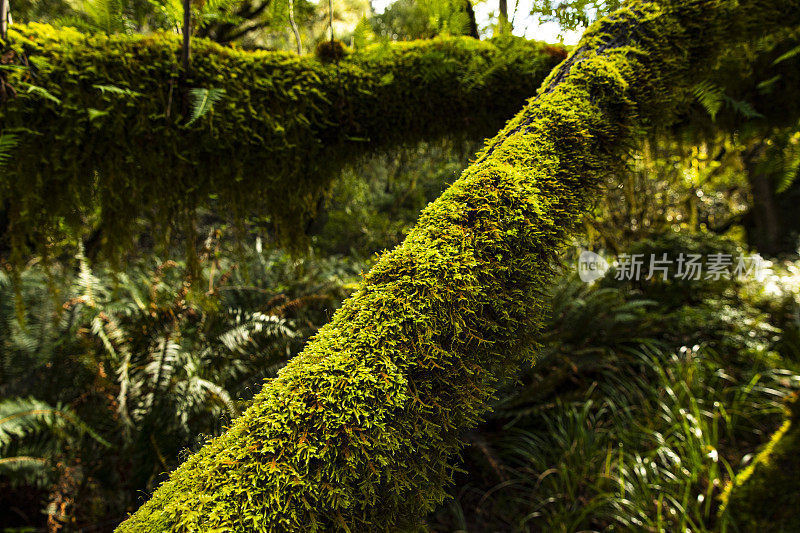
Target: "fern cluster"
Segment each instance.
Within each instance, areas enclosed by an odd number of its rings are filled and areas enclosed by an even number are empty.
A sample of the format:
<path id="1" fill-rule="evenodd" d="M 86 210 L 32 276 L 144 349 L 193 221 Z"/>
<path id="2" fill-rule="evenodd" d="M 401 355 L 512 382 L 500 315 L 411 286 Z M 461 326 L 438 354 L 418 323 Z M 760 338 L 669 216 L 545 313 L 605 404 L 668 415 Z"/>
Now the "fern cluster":
<path id="1" fill-rule="evenodd" d="M 83 257 L 76 273 L 57 267 L 32 266 L 21 272 L 14 286 L 4 269 L 0 271 L 0 476 L 4 483 L 49 487 L 54 494 L 74 490 L 63 486 L 67 476 L 83 488 L 63 496 L 81 507 L 66 509 L 65 516 L 85 520 L 118 515 L 134 504 L 139 491 L 152 489 L 162 473 L 176 467 L 184 449 L 194 449 L 203 436 L 220 434 L 226 422 L 238 416 L 266 377 L 272 376 L 326 316 L 323 306 L 335 306 L 343 291 L 336 275 L 354 275 L 344 263 L 290 260 L 280 252 L 247 253 L 236 262 L 203 260 L 201 267 L 208 285 L 190 279 L 186 267 L 170 261 L 133 266 L 124 274 L 90 267 Z"/>

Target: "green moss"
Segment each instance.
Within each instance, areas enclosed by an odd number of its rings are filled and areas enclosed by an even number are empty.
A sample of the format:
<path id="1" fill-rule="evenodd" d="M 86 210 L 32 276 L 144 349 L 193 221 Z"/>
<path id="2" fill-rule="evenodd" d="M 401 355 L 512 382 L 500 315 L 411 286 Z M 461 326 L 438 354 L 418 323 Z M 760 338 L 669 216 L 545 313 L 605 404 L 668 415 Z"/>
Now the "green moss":
<path id="1" fill-rule="evenodd" d="M 453 133 L 481 138 L 501 128 L 561 58 L 550 46 L 518 39 L 497 45 L 468 38 L 451 38 L 376 46 L 331 63 L 281 52 L 248 52 L 222 47 L 204 40 L 194 41 L 187 87 L 224 89 L 224 96 L 205 117 L 188 127 L 182 115 L 178 37 L 173 35 L 129 36 L 86 35 L 43 25 L 14 26 L 9 36 L 19 63 L 32 62 L 32 71 L 10 71 L 10 81 L 20 95 L 0 107 L 0 131 L 18 134 L 20 143 L 0 180 L 0 207 L 8 200 L 15 248 L 24 253 L 27 243 L 52 243 L 85 230 L 86 223 L 102 228 L 107 250 L 128 250 L 136 231 L 133 222 L 146 215 L 162 226 L 155 233 L 204 205 L 241 214 L 267 215 L 278 225 L 286 244 L 299 236 L 305 219 L 341 168 L 367 152 Z M 28 93 L 29 83 L 47 90 L 59 103 L 37 92 Z M 132 92 L 103 89 L 99 86 L 111 86 Z"/>
<path id="2" fill-rule="evenodd" d="M 797 511 L 800 507 L 800 402 L 795 395 L 787 404 L 787 419 L 749 466 L 737 475 L 727 487 L 722 496 L 723 505 L 720 512 L 723 520 L 733 531 L 794 532 L 800 530 L 800 516 Z"/>
<path id="3" fill-rule="evenodd" d="M 226 431 L 180 467 L 118 532 L 298 531 L 392 531 L 417 529 L 420 517 L 444 498 L 452 471 L 450 459 L 460 448 L 459 433 L 479 422 L 495 382 L 528 355 L 541 322 L 544 291 L 551 282 L 558 251 L 571 236 L 601 177 L 615 168 L 634 136 L 657 124 L 669 124 L 702 67 L 732 35 L 746 37 L 760 25 L 799 23 L 800 6 L 797 1 L 783 3 L 779 10 L 767 2 L 692 1 L 688 2 L 634 2 L 591 28 L 568 60 L 547 80 L 537 96 L 484 149 L 476 162 L 436 201 L 424 210 L 418 223 L 402 245 L 383 255 L 358 289 L 297 358 L 266 384 L 251 407 Z"/>
<path id="4" fill-rule="evenodd" d="M 318 59 L 323 62 L 336 62 L 342 60 L 347 53 L 345 47 L 341 41 L 335 40 L 322 40 L 316 47 L 315 54 Z"/>

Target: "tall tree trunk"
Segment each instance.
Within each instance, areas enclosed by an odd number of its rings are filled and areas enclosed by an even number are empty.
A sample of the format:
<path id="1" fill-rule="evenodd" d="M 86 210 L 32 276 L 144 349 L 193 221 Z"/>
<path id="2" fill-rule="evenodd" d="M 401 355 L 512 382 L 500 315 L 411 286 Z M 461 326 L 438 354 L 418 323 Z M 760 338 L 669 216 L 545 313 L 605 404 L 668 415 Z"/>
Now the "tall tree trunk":
<path id="1" fill-rule="evenodd" d="M 299 55 L 302 54 L 302 49 L 301 36 L 297 25 L 294 16 L 294 0 L 288 0 L 289 8 L 289 19 L 291 27 L 295 37 L 297 54 Z"/>
<path id="2" fill-rule="evenodd" d="M 330 40 L 332 44 L 334 40 L 334 17 L 333 4 L 333 0 L 328 0 L 329 8 L 329 22 Z"/>
<path id="3" fill-rule="evenodd" d="M 507 33 L 511 33 L 510 24 L 508 14 L 508 7 L 507 0 L 499 0 L 499 12 L 498 25 L 499 33 L 503 34 Z"/>
<path id="4" fill-rule="evenodd" d="M 7 36 L 8 20 L 9 4 L 9 0 L 0 0 L 0 39 L 5 40 Z"/>
<path id="5" fill-rule="evenodd" d="M 179 91 L 181 106 L 181 111 L 184 121 L 188 121 L 191 107 L 188 83 L 191 63 L 191 0 L 183 0 L 183 15 L 181 65 L 181 71 L 179 79 Z"/>
<path id="6" fill-rule="evenodd" d="M 775 187 L 772 177 L 766 169 L 763 160 L 766 154 L 767 147 L 763 141 L 758 141 L 746 151 L 743 157 L 743 164 L 749 185 L 753 203 L 751 207 L 751 223 L 748 232 L 748 240 L 758 251 L 768 255 L 774 255 L 780 252 L 781 246 L 781 227 L 778 207 L 775 195 Z"/>
<path id="7" fill-rule="evenodd" d="M 190 54 L 191 32 L 191 0 L 183 0 L 183 10 L 182 45 L 182 67 L 184 76 L 188 76 L 190 65 Z"/>

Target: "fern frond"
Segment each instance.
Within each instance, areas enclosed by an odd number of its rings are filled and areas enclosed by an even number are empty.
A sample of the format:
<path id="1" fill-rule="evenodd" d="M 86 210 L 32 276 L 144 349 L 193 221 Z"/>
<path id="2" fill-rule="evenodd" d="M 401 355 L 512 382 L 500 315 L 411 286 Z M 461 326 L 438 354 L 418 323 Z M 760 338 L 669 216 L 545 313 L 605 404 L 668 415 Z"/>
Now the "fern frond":
<path id="1" fill-rule="evenodd" d="M 722 89 L 709 81 L 705 80 L 693 86 L 693 93 L 698 101 L 708 113 L 713 121 L 721 108 L 724 100 L 724 94 Z"/>
<path id="2" fill-rule="evenodd" d="M 731 106 L 732 109 L 744 117 L 749 119 L 756 118 L 763 118 L 763 115 L 756 111 L 754 107 L 749 103 L 745 101 L 735 99 L 725 96 L 724 99 L 727 104 Z"/>
<path id="3" fill-rule="evenodd" d="M 800 172 L 800 132 L 795 132 L 788 137 L 787 144 L 783 151 L 783 155 L 782 159 L 783 163 L 781 170 L 778 174 L 775 192 L 779 194 L 786 192 L 795 182 Z"/>
<path id="4" fill-rule="evenodd" d="M 111 445 L 73 413 L 69 408 L 59 405 L 53 406 L 34 398 L 14 398 L 0 402 L 0 449 L 7 447 L 15 441 L 37 433 L 52 433 L 67 427 L 77 430 L 81 433 L 86 433 L 98 442 L 106 446 Z"/>
<path id="5" fill-rule="evenodd" d="M 238 409 L 230 394 L 222 386 L 202 378 L 197 378 L 197 383 L 210 394 L 219 399 L 226 408 L 231 418 L 236 418 L 240 414 Z"/>
<path id="6" fill-rule="evenodd" d="M 126 33 L 126 20 L 123 3 L 119 0 L 84 0 L 80 5 L 83 12 L 88 18 L 92 27 L 97 31 L 110 35 L 117 33 Z"/>
<path id="7" fill-rule="evenodd" d="M 0 169 L 2 169 L 9 160 L 11 156 L 11 153 L 17 145 L 19 141 L 18 137 L 15 135 L 7 133 L 0 135 Z"/>
<path id="8" fill-rule="evenodd" d="M 100 90 L 102 94 L 111 93 L 131 97 L 137 97 L 142 96 L 142 93 L 137 92 L 127 88 L 121 88 L 113 85 L 95 84 L 91 86 L 99 90 Z"/>
<path id="9" fill-rule="evenodd" d="M 220 342 L 232 353 L 242 354 L 259 347 L 263 344 L 259 341 L 265 340 L 286 339 L 296 336 L 296 332 L 292 328 L 290 322 L 278 316 L 261 313 L 244 313 L 238 309 L 230 312 L 238 324 L 234 327 L 224 332 L 218 337 Z"/>
<path id="10" fill-rule="evenodd" d="M 183 5 L 181 0 L 148 0 L 151 5 L 159 12 L 163 15 L 170 27 L 178 27 L 181 25 L 183 16 Z"/>
<path id="11" fill-rule="evenodd" d="M 192 106 L 189 120 L 186 125 L 189 126 L 212 110 L 215 103 L 219 102 L 223 97 L 225 93 L 225 89 L 217 89 L 195 88 L 188 91 L 192 100 Z"/>
<path id="12" fill-rule="evenodd" d="M 41 87 L 33 85 L 28 85 L 27 93 L 31 94 L 35 94 L 53 102 L 57 104 L 57 105 L 61 105 L 62 101 L 58 98 L 45 89 Z"/>
<path id="13" fill-rule="evenodd" d="M 787 52 L 783 54 L 773 61 L 772 65 L 776 65 L 800 54 L 800 46 L 798 46 L 793 48 Z"/>

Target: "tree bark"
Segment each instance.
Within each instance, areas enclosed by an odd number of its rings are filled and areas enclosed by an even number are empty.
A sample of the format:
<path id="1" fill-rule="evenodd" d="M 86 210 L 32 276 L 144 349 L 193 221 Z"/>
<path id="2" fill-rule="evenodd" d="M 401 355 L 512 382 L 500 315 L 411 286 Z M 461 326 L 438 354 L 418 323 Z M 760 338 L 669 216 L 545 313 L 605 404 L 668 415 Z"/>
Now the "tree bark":
<path id="1" fill-rule="evenodd" d="M 744 154 L 743 162 L 752 197 L 751 216 L 751 223 L 748 229 L 748 240 L 758 251 L 767 255 L 775 255 L 781 251 L 781 226 L 775 192 L 775 186 L 771 176 L 764 168 L 763 160 L 767 147 L 762 141 L 758 141 Z"/>

